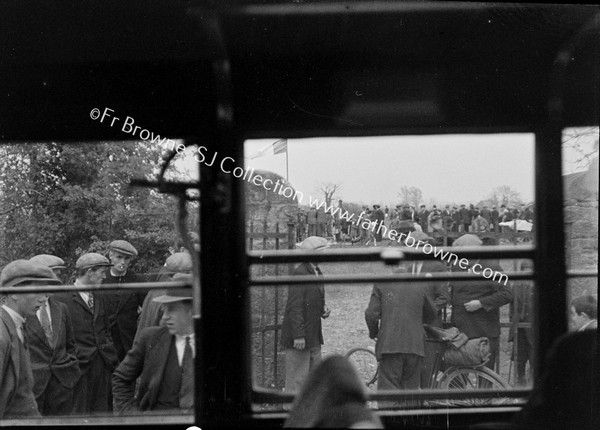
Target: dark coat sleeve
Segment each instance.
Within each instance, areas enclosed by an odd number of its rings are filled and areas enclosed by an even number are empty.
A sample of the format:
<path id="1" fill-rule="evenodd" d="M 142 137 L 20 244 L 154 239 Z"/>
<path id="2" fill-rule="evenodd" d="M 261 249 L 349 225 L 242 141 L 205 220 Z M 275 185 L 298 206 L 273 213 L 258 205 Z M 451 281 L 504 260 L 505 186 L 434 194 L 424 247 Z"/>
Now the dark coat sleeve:
<path id="1" fill-rule="evenodd" d="M 379 327 L 381 316 L 381 292 L 376 285 L 373 288 L 369 303 L 367 308 L 365 312 L 365 321 L 369 331 L 369 338 L 374 339 L 378 337 L 379 331 Z"/>
<path id="2" fill-rule="evenodd" d="M 147 342 L 147 336 L 140 336 L 126 356 L 114 372 L 112 378 L 112 383 L 113 405 L 116 414 L 125 414 L 139 411 L 138 410 L 135 398 L 135 387 L 136 379 L 141 375 L 144 365 L 144 360 Z"/>
<path id="3" fill-rule="evenodd" d="M 304 316 L 304 306 L 305 298 L 304 300 L 305 289 L 301 286 L 291 285 L 288 289 L 288 297 L 286 306 L 288 310 L 287 311 L 290 323 L 291 331 L 293 339 L 307 336 L 306 335 L 306 322 Z"/>

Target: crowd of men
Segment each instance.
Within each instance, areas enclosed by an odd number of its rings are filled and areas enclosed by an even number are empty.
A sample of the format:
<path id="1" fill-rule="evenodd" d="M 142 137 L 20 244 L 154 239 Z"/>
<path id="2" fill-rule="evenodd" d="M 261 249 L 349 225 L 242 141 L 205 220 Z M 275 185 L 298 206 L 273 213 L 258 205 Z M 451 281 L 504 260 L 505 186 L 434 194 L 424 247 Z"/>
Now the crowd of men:
<path id="1" fill-rule="evenodd" d="M 193 365 L 195 346 L 192 318 L 192 297 L 190 288 L 155 290 L 122 288 L 122 284 L 144 282 L 143 278 L 129 269 L 138 252 L 132 244 L 124 240 L 111 241 L 107 256 L 92 252 L 81 255 L 75 263 L 76 278 L 73 284 L 79 288 L 64 292 L 45 294 L 31 288 L 47 285 L 62 285 L 66 265 L 60 257 L 44 254 L 9 262 L 0 274 L 0 285 L 4 288 L 20 287 L 26 292 L 2 294 L 0 305 L 0 419 L 53 416 L 141 413 L 149 411 L 192 413 L 194 390 Z M 171 254 L 152 281 L 191 281 L 192 257 L 187 251 Z M 113 290 L 98 290 L 102 284 L 113 284 Z"/>
<path id="2" fill-rule="evenodd" d="M 337 242 L 350 241 L 354 243 L 371 240 L 375 243 L 384 239 L 378 231 L 377 226 L 383 224 L 390 230 L 396 230 L 405 227 L 406 221 L 416 225 L 418 230 L 428 233 L 437 232 L 457 232 L 464 233 L 505 232 L 510 228 L 499 224 L 517 220 L 524 220 L 533 224 L 534 219 L 533 208 L 533 202 L 523 206 L 520 211 L 515 205 L 486 206 L 477 207 L 472 204 L 456 206 L 445 205 L 443 210 L 434 205 L 430 208 L 423 204 L 418 209 L 414 206 L 407 204 L 399 204 L 393 209 L 376 204 L 371 207 L 364 205 L 360 214 L 356 214 L 351 221 L 339 214 L 344 213 L 343 202 L 339 199 L 338 204 L 339 209 L 334 217 L 322 209 L 318 210 L 312 208 L 307 211 L 299 210 L 296 227 L 297 242 L 301 242 L 305 238 L 310 236 L 333 237 Z M 363 224 L 364 220 L 374 223 L 374 227 L 364 229 Z M 356 223 L 357 218 L 362 221 Z"/>
<path id="3" fill-rule="evenodd" d="M 517 366 L 517 385 L 527 384 L 526 364 L 531 358 L 533 344 L 531 324 L 533 320 L 533 281 L 518 281 L 512 286 L 499 283 L 492 279 L 462 280 L 447 282 L 431 281 L 432 274 L 450 271 L 465 274 L 477 263 L 499 273 L 503 270 L 497 259 L 470 260 L 468 267 L 448 266 L 441 261 L 413 261 L 401 263 L 388 271 L 420 277 L 413 282 L 395 283 L 375 283 L 365 311 L 365 320 L 370 338 L 376 340 L 375 352 L 378 362 L 378 390 L 430 388 L 435 358 L 442 345 L 425 341 L 424 324 L 440 328 L 449 322 L 469 339 L 487 338 L 490 355 L 485 365 L 491 369 L 495 368 L 500 346 L 500 307 L 511 304 L 511 335 L 517 335 L 519 348 L 513 359 Z M 327 305 L 323 283 L 316 280 L 314 284 L 289 286 L 282 328 L 281 346 L 286 352 L 286 390 L 299 392 L 311 369 L 321 361 L 321 346 L 324 342 L 321 320 L 330 316 L 331 311 Z M 571 317 L 575 328 L 580 330 L 597 328 L 597 298 L 587 295 L 573 300 L 571 308 Z M 319 250 L 327 248 L 331 243 L 324 238 L 312 236 L 301 242 L 300 250 Z M 465 233 L 453 242 L 453 247 L 486 245 L 476 234 Z M 293 275 L 322 275 L 318 264 L 303 263 L 294 269 Z M 409 226 L 402 232 L 409 233 L 416 240 L 434 245 L 434 238 Z M 528 260 L 522 260 L 519 270 L 528 271 L 533 268 Z M 447 317 L 444 310 L 449 310 L 451 315 Z"/>

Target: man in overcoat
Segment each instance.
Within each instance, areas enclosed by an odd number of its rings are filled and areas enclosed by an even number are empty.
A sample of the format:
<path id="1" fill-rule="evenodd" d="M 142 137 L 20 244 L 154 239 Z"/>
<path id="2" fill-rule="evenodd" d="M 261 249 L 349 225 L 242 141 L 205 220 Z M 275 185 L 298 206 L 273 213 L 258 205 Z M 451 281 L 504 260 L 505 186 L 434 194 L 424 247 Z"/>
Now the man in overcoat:
<path id="1" fill-rule="evenodd" d="M 300 285 L 289 285 L 288 290 L 288 295 L 282 327 L 281 344 L 285 351 L 285 367 L 286 371 L 285 390 L 298 393 L 310 370 L 321 361 L 321 347 L 323 340 L 321 318 L 327 318 L 330 312 L 325 303 L 324 285 L 319 283 Z M 311 236 L 301 243 L 300 250 L 320 250 L 328 247 L 328 241 L 322 237 Z M 302 263 L 294 269 L 293 275 L 321 275 L 320 268 L 310 263 Z"/>
<path id="2" fill-rule="evenodd" d="M 24 328 L 25 318 L 35 316 L 36 311 L 41 307 L 46 298 L 45 294 L 31 293 L 27 294 L 5 294 L 4 303 L 0 308 L 0 419 L 35 417 L 40 417 L 33 391 L 34 381 L 30 361 L 26 331 Z M 5 287 L 18 287 L 56 284 L 60 283 L 52 271 L 47 267 L 24 260 L 16 260 L 6 265 L 0 275 L 0 286 Z"/>
<path id="3" fill-rule="evenodd" d="M 74 413 L 81 413 L 87 415 L 112 411 L 111 376 L 117 364 L 117 353 L 111 338 L 105 304 L 104 296 L 93 291 L 95 287 L 100 286 L 106 275 L 106 271 L 110 264 L 107 258 L 97 253 L 88 253 L 81 256 L 76 262 L 77 278 L 74 285 L 88 288 L 80 291 L 55 294 L 53 297 L 65 304 L 71 316 L 74 330 L 74 335 L 81 376 L 74 389 Z"/>
<path id="4" fill-rule="evenodd" d="M 34 392 L 39 411 L 43 416 L 54 415 L 69 415 L 73 408 L 73 388 L 80 377 L 80 373 L 76 353 L 73 329 L 69 312 L 65 304 L 58 301 L 49 295 L 46 301 L 35 315 L 31 315 L 26 318 L 25 329 L 27 333 L 28 342 L 34 380 Z M 56 272 L 65 268 L 64 261 L 58 257 L 46 254 L 33 257 L 29 262 L 37 262 L 48 267 L 58 276 Z"/>

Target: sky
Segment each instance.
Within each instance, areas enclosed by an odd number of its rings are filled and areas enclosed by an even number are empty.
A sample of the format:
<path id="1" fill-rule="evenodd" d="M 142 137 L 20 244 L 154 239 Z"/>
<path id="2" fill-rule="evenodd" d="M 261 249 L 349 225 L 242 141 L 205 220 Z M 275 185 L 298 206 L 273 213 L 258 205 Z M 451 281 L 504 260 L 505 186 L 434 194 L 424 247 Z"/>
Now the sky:
<path id="1" fill-rule="evenodd" d="M 424 204 L 439 203 L 474 204 L 488 197 L 495 187 L 506 185 L 519 192 L 524 201 L 532 201 L 534 193 L 534 136 L 530 134 L 477 134 L 473 135 L 404 136 L 292 139 L 288 139 L 288 163 L 290 184 L 306 195 L 311 194 L 317 198 L 323 198 L 318 191 L 319 184 L 327 183 L 342 184 L 335 198 L 358 203 L 387 205 L 400 203 L 399 192 L 402 186 L 415 187 L 422 189 Z M 246 166 L 276 172 L 286 178 L 286 154 L 278 154 L 251 159 L 246 157 Z M 250 157 L 262 148 L 279 139 L 247 140 L 245 146 L 245 156 Z"/>

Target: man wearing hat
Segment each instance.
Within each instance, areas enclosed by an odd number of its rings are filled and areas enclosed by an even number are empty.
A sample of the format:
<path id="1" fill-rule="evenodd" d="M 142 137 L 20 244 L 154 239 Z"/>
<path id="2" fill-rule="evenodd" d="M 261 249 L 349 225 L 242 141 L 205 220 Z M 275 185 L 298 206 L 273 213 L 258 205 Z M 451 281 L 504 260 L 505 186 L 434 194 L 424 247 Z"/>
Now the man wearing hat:
<path id="1" fill-rule="evenodd" d="M 328 318 L 330 311 L 325 303 L 324 285 L 319 283 L 300 285 L 289 285 L 288 290 L 288 295 L 282 327 L 281 344 L 286 352 L 285 360 L 286 374 L 285 387 L 286 391 L 299 392 L 301 386 L 308 375 L 310 369 L 321 361 L 321 347 L 323 340 L 321 318 Z M 299 249 L 309 251 L 322 250 L 329 246 L 328 241 L 322 237 L 312 236 L 302 242 Z M 320 268 L 312 263 L 302 263 L 294 269 L 292 275 L 322 275 Z"/>
<path id="2" fill-rule="evenodd" d="M 23 326 L 27 317 L 35 316 L 36 311 L 41 307 L 46 298 L 45 294 L 31 293 L 27 294 L 4 294 L 5 301 L 0 310 L 0 419 L 32 417 L 40 416 L 33 392 L 34 383 L 26 337 L 26 331 Z M 59 284 L 60 282 L 49 268 L 24 260 L 16 260 L 6 265 L 0 275 L 0 286 L 5 287 L 17 287 Z"/>
<path id="3" fill-rule="evenodd" d="M 192 314 L 192 299 L 191 288 L 171 289 L 161 296 L 154 298 L 155 302 L 163 304 L 164 308 L 163 319 L 166 325 L 145 328 L 140 334 L 134 345 L 114 373 L 112 379 L 112 387 L 116 414 L 135 413 L 141 411 L 174 410 L 186 413 L 193 413 L 194 391 L 194 367 L 195 341 Z M 191 275 L 178 274 L 173 279 L 191 282 Z M 136 396 L 136 381 L 139 377 L 138 392 Z"/>
<path id="4" fill-rule="evenodd" d="M 87 414 L 112 411 L 111 386 L 110 377 L 117 363 L 117 354 L 110 334 L 104 295 L 91 291 L 101 285 L 106 276 L 106 271 L 111 264 L 106 257 L 96 253 L 85 253 L 76 262 L 77 277 L 74 284 L 82 289 L 78 291 L 56 294 L 54 298 L 66 304 L 72 319 L 78 362 L 82 374 L 74 389 L 74 412 Z"/>
<path id="5" fill-rule="evenodd" d="M 59 280 L 62 281 L 63 272 L 66 270 L 65 262 L 59 257 L 53 255 L 45 254 L 40 254 L 33 257 L 29 260 L 34 263 L 48 267 L 52 270 Z"/>
<path id="6" fill-rule="evenodd" d="M 144 301 L 146 293 L 138 290 L 129 290 L 125 289 L 118 291 L 108 291 L 103 293 L 106 298 L 106 305 L 112 338 L 120 361 L 124 358 L 126 353 L 132 346 L 137 330 L 138 316 Z M 132 261 L 138 254 L 137 250 L 128 242 L 124 240 L 115 240 L 109 244 L 109 258 L 112 265 L 107 274 L 104 284 L 114 284 L 137 283 L 142 282 L 141 278 L 128 269 Z"/>
<path id="7" fill-rule="evenodd" d="M 492 279 L 485 279 L 482 274 L 480 279 L 469 281 L 451 281 L 452 323 L 470 338 L 488 337 L 490 344 L 491 359 L 485 365 L 494 371 L 495 362 L 499 347 L 499 340 L 501 328 L 499 308 L 511 302 L 513 298 L 511 288 Z M 483 268 L 476 269 L 480 273 L 487 268 L 501 273 L 502 269 L 497 260 L 480 261 L 476 260 L 469 260 L 469 267 L 463 269 L 458 265 L 452 265 L 452 272 L 466 273 L 478 262 Z M 452 246 L 480 246 L 484 244 L 480 238 L 473 234 L 465 234 L 454 241 Z"/>
<path id="8" fill-rule="evenodd" d="M 375 240 L 381 242 L 382 240 L 381 226 L 384 222 L 385 216 L 383 212 L 380 208 L 380 205 L 377 204 L 372 206 L 374 209 L 370 219 L 376 224 L 372 228 L 375 238 Z"/>
<path id="9" fill-rule="evenodd" d="M 161 303 L 153 301 L 155 298 L 165 294 L 165 290 L 151 290 L 145 297 L 138 324 L 138 328 L 135 337 L 136 341 L 144 328 L 159 325 L 163 314 L 163 307 Z M 187 274 L 191 274 L 193 267 L 192 256 L 187 252 L 176 252 L 168 257 L 164 265 L 159 272 L 155 280 L 157 282 L 166 282 L 171 281 L 174 276 L 179 273 Z"/>
<path id="10" fill-rule="evenodd" d="M 47 299 L 35 315 L 31 315 L 26 318 L 25 328 L 27 335 L 34 380 L 34 392 L 39 411 L 43 416 L 52 415 L 69 415 L 73 408 L 73 389 L 80 376 L 80 372 L 76 354 L 72 322 L 69 312 L 65 304 L 57 300 L 51 295 L 47 295 Z M 64 261 L 58 257 L 51 255 L 44 254 L 33 257 L 28 261 L 50 268 L 60 280 L 60 271 L 65 268 Z"/>
<path id="11" fill-rule="evenodd" d="M 365 320 L 371 339 L 376 339 L 375 353 L 379 363 L 378 390 L 407 389 L 419 389 L 420 385 L 423 362 L 425 354 L 425 335 L 423 323 L 430 323 L 435 317 L 436 309 L 429 293 L 427 282 L 407 282 L 403 283 L 374 283 L 369 303 L 365 313 Z M 392 269 L 392 272 L 407 272 L 416 277 L 421 275 L 423 263 L 415 262 Z M 427 234 L 420 232 L 411 232 L 409 236 L 416 241 L 427 238 Z M 405 406 L 412 406 L 411 402 L 406 402 Z"/>

